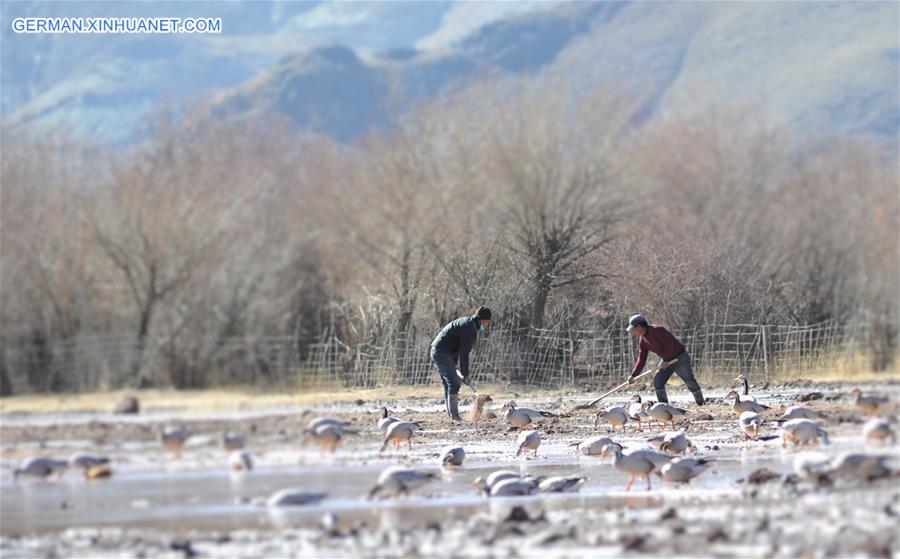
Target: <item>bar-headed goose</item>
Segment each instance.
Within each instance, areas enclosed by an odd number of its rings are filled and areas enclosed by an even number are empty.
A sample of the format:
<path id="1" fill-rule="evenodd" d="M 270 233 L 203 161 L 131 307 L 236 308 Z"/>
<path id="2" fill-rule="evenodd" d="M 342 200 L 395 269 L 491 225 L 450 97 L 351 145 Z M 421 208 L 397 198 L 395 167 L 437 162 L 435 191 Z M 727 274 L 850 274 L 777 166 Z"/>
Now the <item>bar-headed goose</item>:
<path id="1" fill-rule="evenodd" d="M 624 432 L 628 418 L 628 414 L 624 407 L 616 406 L 596 414 L 595 419 L 595 425 L 599 423 L 599 421 L 604 420 L 609 424 L 609 429 L 612 433 L 616 427 L 621 427 Z"/>
<path id="2" fill-rule="evenodd" d="M 675 418 L 686 415 L 686 411 L 666 403 L 661 402 L 657 403 L 643 402 L 643 409 L 654 419 L 663 425 L 664 427 L 666 423 L 671 423 L 673 429 L 675 429 Z"/>
<path id="3" fill-rule="evenodd" d="M 735 414 L 739 415 L 746 411 L 752 411 L 756 413 L 762 413 L 766 410 L 770 410 L 770 407 L 759 403 L 753 400 L 742 400 L 738 393 L 732 389 L 724 398 L 733 398 L 733 402 L 730 407 Z"/>
<path id="4" fill-rule="evenodd" d="M 570 444 L 569 447 L 575 447 L 582 455 L 589 456 L 600 456 L 603 446 L 610 445 L 616 445 L 621 451 L 623 447 L 608 437 L 601 436 L 599 437 L 594 437 Z"/>
<path id="5" fill-rule="evenodd" d="M 443 450 L 439 459 L 443 467 L 458 467 L 462 465 L 466 455 L 465 450 L 461 447 L 448 447 Z"/>
<path id="6" fill-rule="evenodd" d="M 854 388 L 850 391 L 850 395 L 855 397 L 854 403 L 858 408 L 867 413 L 874 415 L 878 413 L 880 408 L 888 403 L 890 399 L 886 396 L 880 395 L 863 395 L 859 388 Z"/>
<path id="7" fill-rule="evenodd" d="M 405 494 L 420 487 L 437 478 L 436 474 L 417 469 L 402 467 L 390 467 L 382 472 L 379 477 L 377 483 L 370 492 L 369 498 L 373 498 L 377 495 L 386 496 Z"/>
<path id="8" fill-rule="evenodd" d="M 707 470 L 711 465 L 711 460 L 700 458 L 683 458 L 676 458 L 661 467 L 660 472 L 661 476 L 664 481 L 680 483 L 687 483 Z"/>
<path id="9" fill-rule="evenodd" d="M 828 434 L 814 421 L 806 419 L 794 419 L 781 424 L 780 427 L 783 446 L 790 442 L 795 446 L 817 443 L 821 437 L 825 445 L 829 444 Z"/>
<path id="10" fill-rule="evenodd" d="M 400 443 L 404 441 L 407 442 L 408 448 L 412 451 L 412 445 L 411 440 L 418 429 L 418 425 L 412 422 L 398 421 L 389 425 L 386 432 L 380 452 L 385 450 L 390 442 L 395 442 L 395 448 L 399 449 Z"/>
<path id="11" fill-rule="evenodd" d="M 636 477 L 644 477 L 647 482 L 647 490 L 651 489 L 649 474 L 672 460 L 670 456 L 647 449 L 634 450 L 625 453 L 617 447 L 608 445 L 603 448 L 601 457 L 613 456 L 613 465 L 615 469 L 629 476 L 629 480 L 625 487 L 625 491 L 629 491 Z"/>
<path id="12" fill-rule="evenodd" d="M 552 417 L 556 417 L 554 413 L 526 408 L 517 408 L 515 401 L 509 401 L 501 407 L 500 412 L 505 412 L 505 418 L 507 422 L 520 430 L 527 426 L 531 425 L 545 418 Z"/>
<path id="13" fill-rule="evenodd" d="M 541 436 L 539 432 L 534 430 L 522 431 L 519 435 L 517 442 L 518 444 L 518 448 L 516 454 L 516 458 L 524 452 L 532 450 L 536 458 L 538 449 L 541 443 Z"/>

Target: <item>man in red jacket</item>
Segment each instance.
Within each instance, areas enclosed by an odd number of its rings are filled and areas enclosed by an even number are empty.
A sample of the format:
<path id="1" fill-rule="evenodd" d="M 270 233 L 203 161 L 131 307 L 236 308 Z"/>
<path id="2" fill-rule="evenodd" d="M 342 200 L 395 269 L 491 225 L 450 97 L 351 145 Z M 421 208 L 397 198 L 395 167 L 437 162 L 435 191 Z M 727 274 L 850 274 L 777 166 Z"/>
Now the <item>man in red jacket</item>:
<path id="1" fill-rule="evenodd" d="M 629 378 L 629 382 L 639 375 L 645 365 L 650 350 L 661 358 L 660 367 L 664 364 L 674 360 L 675 362 L 659 370 L 653 378 L 653 385 L 659 402 L 668 402 L 665 386 L 673 372 L 678 374 L 693 395 L 697 405 L 704 405 L 704 399 L 701 388 L 694 377 L 691 358 L 684 345 L 667 330 L 661 326 L 649 324 L 643 315 L 637 314 L 630 318 L 627 330 L 639 339 L 639 353 L 638 358 Z"/>

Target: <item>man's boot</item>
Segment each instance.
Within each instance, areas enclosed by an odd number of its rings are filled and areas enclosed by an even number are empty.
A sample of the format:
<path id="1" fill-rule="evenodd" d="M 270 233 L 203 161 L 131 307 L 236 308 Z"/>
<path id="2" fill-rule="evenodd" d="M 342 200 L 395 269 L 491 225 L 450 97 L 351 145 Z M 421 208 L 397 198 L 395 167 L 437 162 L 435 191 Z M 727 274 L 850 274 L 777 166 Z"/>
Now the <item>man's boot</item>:
<path id="1" fill-rule="evenodd" d="M 695 401 L 698 406 L 703 406 L 705 403 L 704 396 L 703 398 L 702 390 L 699 389 L 695 391 L 692 391 Z"/>
<path id="2" fill-rule="evenodd" d="M 448 412 L 452 421 L 461 421 L 461 417 L 459 415 L 458 408 L 459 398 L 457 394 L 450 394 L 447 399 Z"/>
<path id="3" fill-rule="evenodd" d="M 663 403 L 668 403 L 667 394 L 666 390 L 665 388 L 655 389 L 657 400 L 658 402 Z"/>

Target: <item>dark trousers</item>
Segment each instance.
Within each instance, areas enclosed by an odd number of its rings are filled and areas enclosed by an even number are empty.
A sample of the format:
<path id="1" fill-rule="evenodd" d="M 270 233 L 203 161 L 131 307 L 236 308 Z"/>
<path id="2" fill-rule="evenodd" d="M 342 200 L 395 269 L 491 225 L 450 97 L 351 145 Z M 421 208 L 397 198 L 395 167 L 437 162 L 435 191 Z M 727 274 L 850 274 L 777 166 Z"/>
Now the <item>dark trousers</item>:
<path id="1" fill-rule="evenodd" d="M 703 398 L 701 388 L 696 380 L 693 371 L 692 360 L 688 352 L 684 351 L 680 355 L 677 362 L 670 366 L 656 373 L 653 379 L 653 385 L 659 402 L 668 402 L 666 390 L 665 386 L 673 373 L 676 373 L 682 380 L 694 396 L 695 400 L 698 404 L 703 404 Z"/>
<path id="2" fill-rule="evenodd" d="M 445 400 L 450 395 L 456 395 L 460 392 L 461 382 L 456 372 L 456 367 L 454 359 L 452 355 L 438 351 L 432 346 L 430 355 L 434 364 L 437 369 L 443 383 Z"/>

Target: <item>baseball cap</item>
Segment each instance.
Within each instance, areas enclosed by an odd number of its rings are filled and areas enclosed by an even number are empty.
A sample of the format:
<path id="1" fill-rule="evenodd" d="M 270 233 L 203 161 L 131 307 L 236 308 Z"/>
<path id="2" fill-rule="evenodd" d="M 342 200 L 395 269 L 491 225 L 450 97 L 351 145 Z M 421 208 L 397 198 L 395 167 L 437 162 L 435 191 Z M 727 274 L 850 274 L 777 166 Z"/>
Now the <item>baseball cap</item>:
<path id="1" fill-rule="evenodd" d="M 629 321 L 629 325 L 626 330 L 629 332 L 631 332 L 635 326 L 647 326 L 647 321 L 645 317 L 641 314 L 637 314 L 630 317 Z"/>

